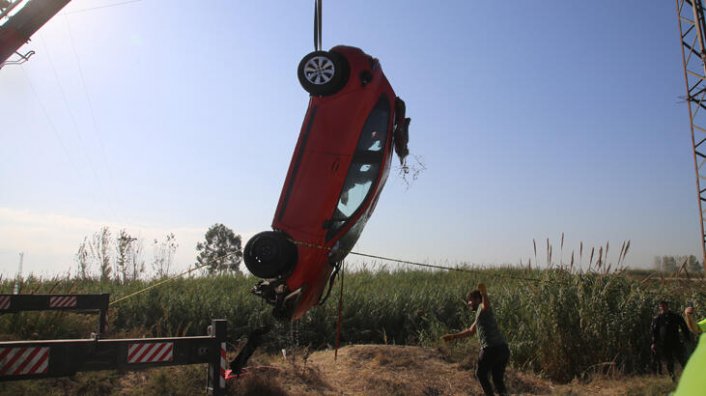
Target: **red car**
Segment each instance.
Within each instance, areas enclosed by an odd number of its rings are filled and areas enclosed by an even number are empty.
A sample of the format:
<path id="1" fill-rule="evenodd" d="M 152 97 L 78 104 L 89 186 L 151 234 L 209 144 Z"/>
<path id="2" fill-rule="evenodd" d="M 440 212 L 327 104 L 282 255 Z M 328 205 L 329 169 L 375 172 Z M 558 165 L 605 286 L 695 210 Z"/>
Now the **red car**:
<path id="1" fill-rule="evenodd" d="M 273 315 L 282 319 L 298 319 L 313 306 L 323 303 L 328 295 L 324 295 L 327 283 L 330 288 L 344 258 L 352 249 L 374 209 L 389 173 L 393 147 L 402 161 L 407 154 L 409 118 L 405 118 L 405 103 L 396 96 L 376 59 L 353 47 L 337 46 L 328 51 L 315 51 L 304 57 L 297 68 L 300 82 L 311 98 L 281 194 L 272 225 L 273 231 L 264 231 L 251 238 L 244 248 L 244 261 L 249 271 L 261 279 L 252 291 L 274 305 Z"/>

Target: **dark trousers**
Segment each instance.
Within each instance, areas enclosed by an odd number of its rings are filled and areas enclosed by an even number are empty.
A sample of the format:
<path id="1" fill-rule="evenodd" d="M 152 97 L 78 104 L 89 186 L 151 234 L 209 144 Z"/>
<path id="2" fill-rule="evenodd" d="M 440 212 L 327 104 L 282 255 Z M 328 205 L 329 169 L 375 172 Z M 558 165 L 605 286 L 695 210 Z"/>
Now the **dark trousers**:
<path id="1" fill-rule="evenodd" d="M 481 349 L 478 360 L 476 375 L 486 395 L 489 396 L 494 396 L 493 388 L 488 377 L 492 373 L 492 378 L 495 389 L 499 395 L 507 395 L 507 390 L 504 383 L 504 377 L 505 369 L 510 357 L 510 352 L 507 344 L 501 344 Z"/>
<path id="2" fill-rule="evenodd" d="M 658 347 L 658 352 L 660 358 L 666 361 L 667 370 L 672 378 L 674 379 L 675 375 L 674 370 L 674 360 L 676 359 L 683 369 L 686 363 L 685 350 L 683 344 L 677 343 L 679 344 L 664 344 Z"/>

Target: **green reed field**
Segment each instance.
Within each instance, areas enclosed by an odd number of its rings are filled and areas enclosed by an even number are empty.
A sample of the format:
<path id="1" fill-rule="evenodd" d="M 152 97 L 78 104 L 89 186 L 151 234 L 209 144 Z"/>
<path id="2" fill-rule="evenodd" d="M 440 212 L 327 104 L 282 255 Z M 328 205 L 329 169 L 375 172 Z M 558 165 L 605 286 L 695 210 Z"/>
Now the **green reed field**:
<path id="1" fill-rule="evenodd" d="M 640 374 L 649 371 L 650 322 L 659 299 L 669 299 L 673 310 L 681 312 L 689 300 L 694 302 L 698 318 L 706 317 L 706 288 L 702 277 L 687 279 L 663 279 L 645 274 L 578 274 L 563 270 L 534 270 L 515 268 L 473 269 L 464 267 L 462 271 L 360 270 L 346 273 L 344 278 L 341 344 L 379 343 L 440 347 L 439 336 L 469 326 L 473 319 L 464 302 L 465 294 L 479 282 L 486 283 L 498 321 L 510 344 L 513 366 L 545 375 L 555 381 L 564 382 L 598 372 L 612 371 L 627 374 Z M 279 323 L 271 318 L 270 307 L 248 292 L 257 279 L 245 276 L 219 276 L 177 279 L 111 305 L 109 316 L 109 337 L 153 337 L 203 335 L 211 319 L 227 318 L 230 341 L 234 343 L 253 329 L 263 326 L 273 327 L 263 348 L 276 351 L 282 348 L 305 347 L 319 349 L 335 345 L 340 278 L 336 284 L 328 302 L 296 323 Z M 55 312 L 27 313 L 0 315 L 0 336 L 4 339 L 51 339 L 86 338 L 96 327 L 98 316 Z M 22 284 L 23 294 L 74 293 L 111 293 L 111 300 L 116 300 L 154 284 L 159 281 L 123 283 L 65 279 L 43 280 L 28 277 Z M 14 284 L 10 281 L 0 282 L 0 293 L 11 293 Z"/>

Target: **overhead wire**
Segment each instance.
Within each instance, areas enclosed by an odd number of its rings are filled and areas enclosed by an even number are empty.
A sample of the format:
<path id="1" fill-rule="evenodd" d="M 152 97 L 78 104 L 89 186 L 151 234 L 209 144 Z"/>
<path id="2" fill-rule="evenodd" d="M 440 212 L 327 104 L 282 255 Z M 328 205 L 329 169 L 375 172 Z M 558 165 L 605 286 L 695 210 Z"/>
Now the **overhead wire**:
<path id="1" fill-rule="evenodd" d="M 21 70 L 23 71 L 22 75 L 24 76 L 28 83 L 32 92 L 36 98 L 44 116 L 49 124 L 50 128 L 54 134 L 64 154 L 76 173 L 76 175 L 80 177 L 80 173 L 78 165 L 74 161 L 72 157 L 68 154 L 68 150 L 65 143 L 61 137 L 58 132 L 58 128 L 49 114 L 46 107 L 43 102 L 30 78 L 23 65 L 20 65 Z"/>
<path id="2" fill-rule="evenodd" d="M 93 7 L 65 12 L 63 13 L 66 15 L 81 13 L 89 11 L 120 6 L 132 3 L 140 2 L 143 0 L 127 0 L 129 1 L 124 1 L 112 4 L 108 4 L 106 5 Z"/>
<path id="3" fill-rule="evenodd" d="M 69 103 L 67 95 L 52 59 L 51 54 L 48 50 L 40 31 L 37 35 L 42 46 L 47 56 L 47 59 L 51 68 L 62 98 L 64 105 L 66 108 L 79 144 L 83 145 L 84 143 L 83 138 L 79 130 L 79 127 L 73 110 Z M 115 211 L 101 181 L 101 180 L 96 170 L 93 159 L 88 150 L 82 150 L 83 154 L 84 154 L 96 184 L 100 189 L 103 196 L 107 202 L 109 213 L 115 218 Z"/>
<path id="4" fill-rule="evenodd" d="M 114 180 L 111 168 L 109 167 L 106 159 L 107 155 L 99 130 L 98 123 L 96 118 L 92 99 L 88 92 L 86 81 L 83 70 L 82 63 L 75 45 L 72 31 L 68 17 L 64 15 L 64 19 L 68 33 L 70 45 L 75 58 L 81 82 L 81 86 L 85 96 L 91 118 L 94 135 L 98 142 L 98 146 L 101 152 L 102 165 L 103 165 L 108 175 L 107 174 L 109 180 Z"/>

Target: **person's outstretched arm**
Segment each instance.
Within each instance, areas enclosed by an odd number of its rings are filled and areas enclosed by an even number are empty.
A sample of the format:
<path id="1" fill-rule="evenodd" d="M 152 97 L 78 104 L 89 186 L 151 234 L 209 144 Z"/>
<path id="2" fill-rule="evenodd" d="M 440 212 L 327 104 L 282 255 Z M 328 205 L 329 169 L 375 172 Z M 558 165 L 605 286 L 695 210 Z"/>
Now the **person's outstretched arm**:
<path id="1" fill-rule="evenodd" d="M 447 334 L 443 336 L 442 335 L 442 340 L 446 342 L 448 342 L 456 339 L 469 337 L 475 334 L 476 332 L 476 323 L 474 322 L 470 327 L 460 332 L 456 333 Z"/>

